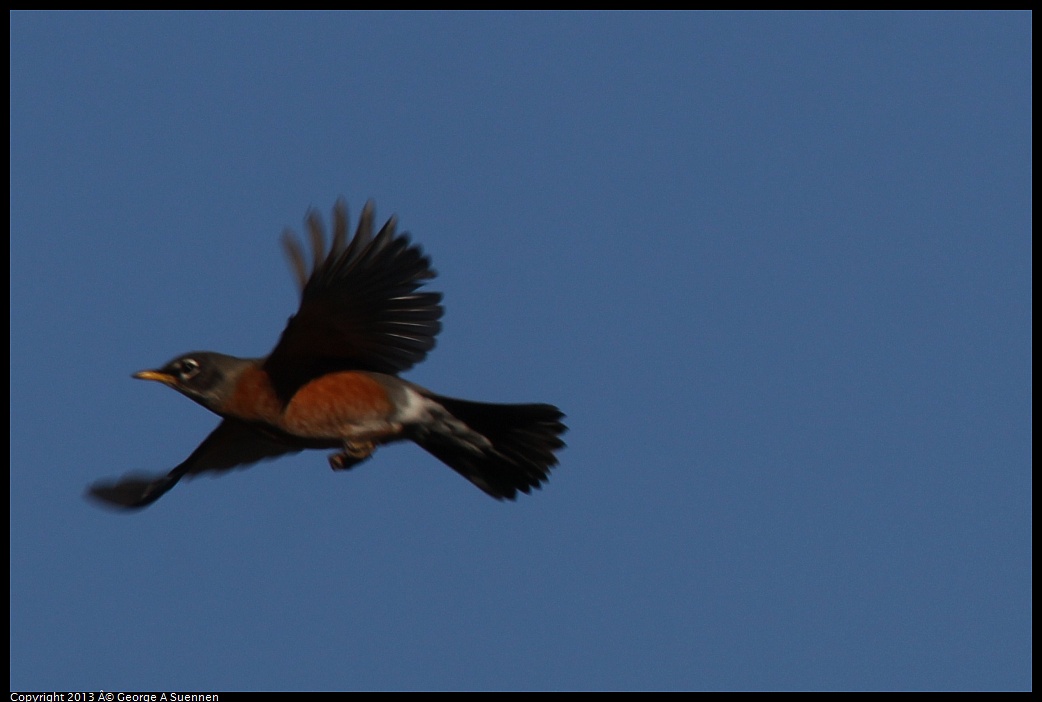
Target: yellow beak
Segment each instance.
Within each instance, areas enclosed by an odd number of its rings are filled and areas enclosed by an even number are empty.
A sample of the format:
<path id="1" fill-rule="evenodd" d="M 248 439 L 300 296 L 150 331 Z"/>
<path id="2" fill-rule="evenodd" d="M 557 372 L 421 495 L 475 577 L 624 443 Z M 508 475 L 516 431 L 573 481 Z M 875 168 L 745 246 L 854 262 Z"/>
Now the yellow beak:
<path id="1" fill-rule="evenodd" d="M 176 382 L 176 378 L 169 374 L 153 370 L 147 370 L 133 374 L 133 378 L 138 379 L 155 381 L 170 385 L 174 385 Z"/>

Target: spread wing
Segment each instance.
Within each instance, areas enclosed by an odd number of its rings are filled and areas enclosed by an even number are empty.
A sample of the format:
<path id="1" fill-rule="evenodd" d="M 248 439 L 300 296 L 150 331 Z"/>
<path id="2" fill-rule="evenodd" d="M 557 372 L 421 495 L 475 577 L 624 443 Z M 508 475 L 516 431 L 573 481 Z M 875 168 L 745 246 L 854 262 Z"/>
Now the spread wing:
<path id="1" fill-rule="evenodd" d="M 158 499 L 175 485 L 183 476 L 212 471 L 221 472 L 285 454 L 298 452 L 306 446 L 296 446 L 278 439 L 246 423 L 231 419 L 224 419 L 188 458 L 165 475 L 129 474 L 116 481 L 99 481 L 89 488 L 87 495 L 112 507 L 133 509 L 145 507 Z"/>
<path id="2" fill-rule="evenodd" d="M 348 218 L 343 200 L 336 203 L 333 213 L 333 240 L 326 252 L 324 229 L 320 216 L 312 210 L 306 221 L 312 252 L 311 270 L 309 274 L 304 247 L 290 230 L 285 233 L 283 242 L 302 292 L 299 310 L 289 321 L 279 341 L 263 364 L 280 398 L 286 403 L 303 384 L 324 374 L 340 370 L 362 370 L 393 374 L 404 371 L 423 359 L 435 343 L 443 310 L 440 293 L 416 291 L 435 274 L 419 246 L 411 244 L 407 234 L 396 234 L 394 216 L 373 236 L 374 207 L 370 200 L 363 209 L 354 236 L 348 241 Z"/>

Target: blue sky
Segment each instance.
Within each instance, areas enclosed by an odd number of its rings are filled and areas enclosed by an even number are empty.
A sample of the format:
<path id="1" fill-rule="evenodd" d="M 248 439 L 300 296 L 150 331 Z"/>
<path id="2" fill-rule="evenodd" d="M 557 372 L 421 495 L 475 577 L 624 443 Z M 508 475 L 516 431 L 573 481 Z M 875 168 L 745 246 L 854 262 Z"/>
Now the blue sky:
<path id="1" fill-rule="evenodd" d="M 1028 14 L 37 14 L 11 14 L 11 688 L 24 690 L 455 689 L 1031 689 L 1032 34 Z M 386 447 L 358 470 L 334 475 L 319 451 L 183 484 L 146 511 L 128 516 L 103 511 L 81 499 L 88 483 L 130 471 L 164 471 L 184 459 L 217 419 L 175 392 L 128 377 L 195 348 L 255 357 L 269 352 L 298 299 L 277 238 L 315 206 L 326 215 L 341 194 L 354 214 L 372 197 L 380 218 L 393 214 L 433 258 L 447 311 L 435 351 L 406 377 L 443 394 L 487 401 L 551 401 L 568 413 L 568 447 L 546 488 L 513 504 L 495 502 L 415 446 Z"/>

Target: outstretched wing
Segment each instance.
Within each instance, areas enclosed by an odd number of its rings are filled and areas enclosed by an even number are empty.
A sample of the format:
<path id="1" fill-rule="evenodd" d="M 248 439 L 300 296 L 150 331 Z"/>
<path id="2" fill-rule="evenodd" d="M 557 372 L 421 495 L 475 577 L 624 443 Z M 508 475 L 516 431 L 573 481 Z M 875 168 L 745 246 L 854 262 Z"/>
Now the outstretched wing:
<path id="1" fill-rule="evenodd" d="M 188 458 L 165 475 L 155 476 L 140 474 L 129 474 L 116 481 L 99 481 L 89 488 L 87 495 L 112 507 L 133 509 L 144 507 L 152 503 L 172 488 L 183 476 L 212 471 L 221 472 L 285 454 L 299 452 L 305 446 L 296 446 L 273 437 L 249 424 L 231 419 L 224 419 Z"/>
<path id="2" fill-rule="evenodd" d="M 374 207 L 370 200 L 363 208 L 355 235 L 348 241 L 348 218 L 343 200 L 336 202 L 333 213 L 333 240 L 327 253 L 322 219 L 313 210 L 306 219 L 312 252 L 311 269 L 308 273 L 304 247 L 290 230 L 285 233 L 283 242 L 302 291 L 300 308 L 289 321 L 279 341 L 263 364 L 279 397 L 286 403 L 303 384 L 326 373 L 341 370 L 362 370 L 393 374 L 404 371 L 423 359 L 435 343 L 443 310 L 440 293 L 416 291 L 435 274 L 419 246 L 411 244 L 407 234 L 396 235 L 394 216 L 373 236 Z"/>

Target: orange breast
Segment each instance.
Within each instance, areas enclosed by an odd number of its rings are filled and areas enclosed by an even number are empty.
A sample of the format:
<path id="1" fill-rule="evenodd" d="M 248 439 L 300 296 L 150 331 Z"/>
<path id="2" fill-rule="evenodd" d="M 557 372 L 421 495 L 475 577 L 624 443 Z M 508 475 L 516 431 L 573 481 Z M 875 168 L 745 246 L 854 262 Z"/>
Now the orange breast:
<path id="1" fill-rule="evenodd" d="M 355 429 L 381 424 L 391 416 L 393 408 L 386 391 L 376 380 L 362 373 L 348 371 L 329 374 L 313 380 L 301 387 L 284 408 L 272 387 L 269 377 L 260 367 L 246 369 L 239 378 L 232 396 L 221 409 L 222 413 L 242 420 L 264 422 L 297 436 L 311 438 L 340 438 L 351 435 Z"/>
<path id="2" fill-rule="evenodd" d="M 277 425 L 282 411 L 282 406 L 272 387 L 267 373 L 257 366 L 244 371 L 237 381 L 234 393 L 222 408 L 222 413 L 249 421 L 261 421 Z"/>
<path id="3" fill-rule="evenodd" d="M 346 428 L 384 421 L 391 415 L 393 408 L 385 389 L 373 378 L 357 372 L 346 371 L 329 374 L 316 379 L 303 386 L 292 398 L 282 414 L 281 426 L 295 435 L 311 437 L 343 437 Z"/>

